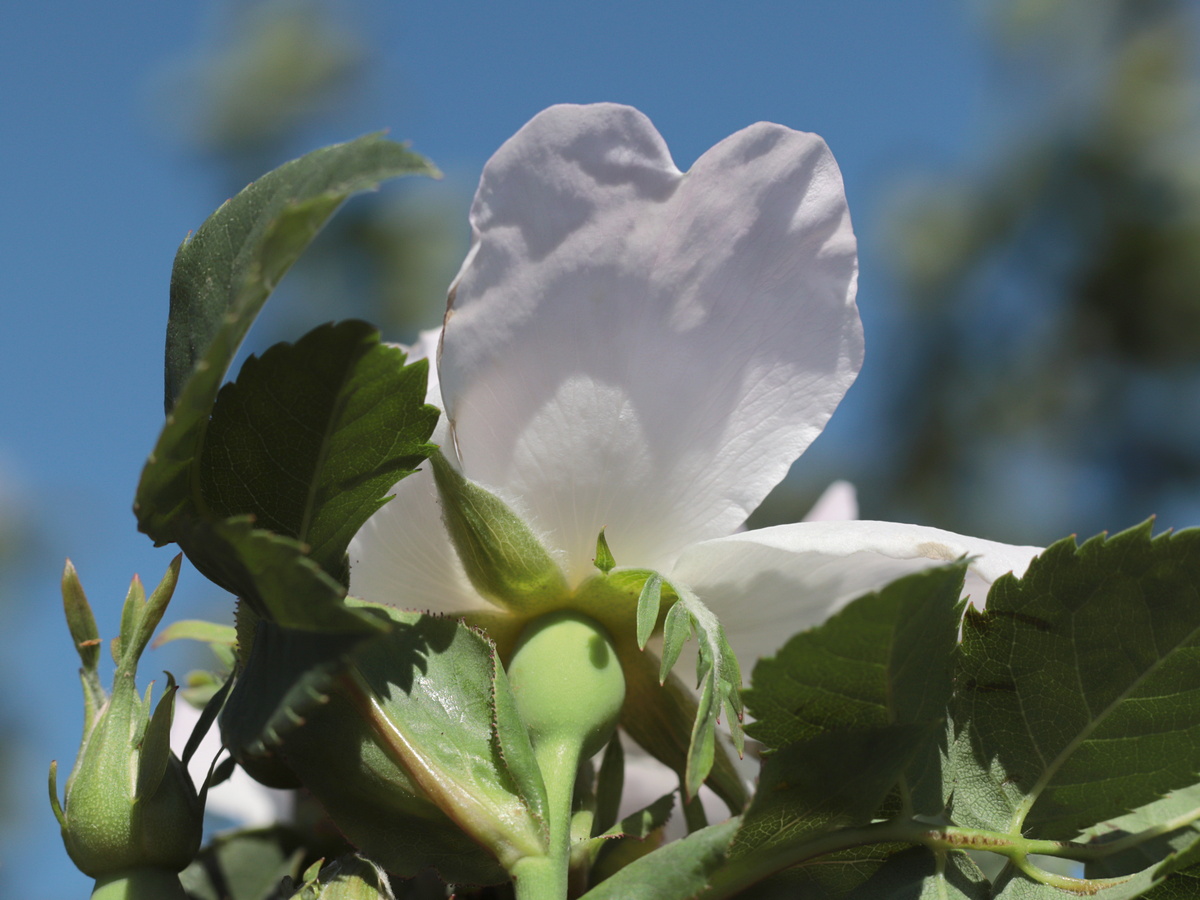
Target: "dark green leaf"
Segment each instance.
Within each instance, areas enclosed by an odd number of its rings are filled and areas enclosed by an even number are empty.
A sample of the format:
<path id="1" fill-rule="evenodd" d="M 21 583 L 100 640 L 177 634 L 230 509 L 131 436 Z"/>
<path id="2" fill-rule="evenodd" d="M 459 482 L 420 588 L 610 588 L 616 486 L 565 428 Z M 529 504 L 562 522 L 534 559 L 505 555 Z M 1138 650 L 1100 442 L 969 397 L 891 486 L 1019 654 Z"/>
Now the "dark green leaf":
<path id="1" fill-rule="evenodd" d="M 512 771 L 520 756 L 510 720 L 511 699 L 495 703 L 493 690 L 503 693 L 506 686 L 495 678 L 494 650 L 484 636 L 452 620 L 391 611 L 392 632 L 356 642 L 348 635 L 338 649 L 322 634 L 284 631 L 268 622 L 258 622 L 249 658 L 222 717 L 223 738 L 239 752 L 269 760 L 281 754 L 287 766 L 322 803 L 343 833 L 369 856 L 404 877 L 433 865 L 448 880 L 490 884 L 505 878 L 498 859 L 510 864 L 519 855 L 544 852 L 545 830 L 536 808 L 540 796 L 530 770 Z"/>
<path id="2" fill-rule="evenodd" d="M 436 422 L 437 410 L 424 404 L 427 361 L 406 367 L 402 350 L 380 344 L 378 332 L 367 323 L 350 321 L 318 327 L 294 344 L 276 344 L 260 358 L 249 357 L 235 381 L 220 391 L 201 453 L 199 486 L 206 508 L 219 519 L 251 514 L 257 526 L 309 545 L 308 555 L 330 575 L 345 581 L 345 547 L 364 522 L 383 505 L 388 489 L 422 462 L 433 447 L 426 443 Z"/>
<path id="3" fill-rule="evenodd" d="M 807 900 L 954 900 L 991 900 L 990 882 L 966 854 L 959 852 L 934 852 L 921 847 L 901 847 L 872 845 L 819 857 L 810 864 L 791 869 L 754 887 L 754 900 L 793 900 L 799 896 Z"/>
<path id="4" fill-rule="evenodd" d="M 1021 581 L 1007 576 L 994 584 L 984 613 L 967 612 L 954 721 L 961 735 L 954 761 L 956 823 L 1014 833 L 1022 831 L 1047 839 L 1069 839 L 1082 830 L 1197 780 L 1200 727 L 1200 531 L 1191 530 L 1152 539 L 1149 523 L 1109 539 L 1097 537 L 1077 548 L 1071 539 L 1057 543 L 1035 560 Z"/>
<path id="5" fill-rule="evenodd" d="M 1200 844 L 1200 783 L 1180 790 L 1120 817 L 1108 820 L 1086 832 L 1101 847 L 1112 851 L 1110 855 L 1089 864 L 1087 870 L 1088 877 L 1106 877 L 1136 872 L 1173 854 L 1185 852 Z"/>
<path id="6" fill-rule="evenodd" d="M 425 159 L 380 135 L 369 135 L 350 142 L 323 148 L 283 165 L 260 178 L 220 207 L 179 249 L 172 274 L 166 357 L 166 407 L 168 415 L 197 363 L 203 358 L 211 368 L 224 370 L 264 300 L 334 211 L 350 195 L 375 188 L 384 180 L 407 174 L 438 175 L 436 169 Z M 208 349 L 218 340 L 230 349 L 227 359 L 208 355 Z"/>
<path id="7" fill-rule="evenodd" d="M 135 504 L 140 529 L 160 544 L 177 541 L 178 518 L 211 518 L 198 491 L 198 459 L 218 389 L 248 329 L 277 282 L 308 245 L 329 216 L 350 194 L 375 187 L 380 181 L 403 174 L 434 174 L 430 164 L 401 146 L 375 135 L 309 153 L 262 177 L 216 211 L 180 249 L 173 269 L 166 355 L 166 424 L 141 476 Z"/>
<path id="8" fill-rule="evenodd" d="M 380 630 L 380 619 L 347 606 L 343 601 L 346 589 L 304 554 L 302 546 L 294 540 L 255 528 L 249 519 L 239 518 L 214 523 L 190 522 L 187 531 L 180 534 L 180 543 L 187 547 L 191 561 L 208 578 L 243 599 L 260 616 L 287 628 L 327 631 L 369 632 Z"/>
<path id="9" fill-rule="evenodd" d="M 581 900 L 625 900 L 635 897 L 639 900 L 680 900 L 697 896 L 707 885 L 711 873 L 721 865 L 738 824 L 735 819 L 697 831 L 682 840 L 673 842 L 627 866 L 582 896 Z"/>
<path id="10" fill-rule="evenodd" d="M 800 848 L 814 836 L 834 829 L 867 824 L 887 794 L 894 787 L 911 758 L 929 739 L 930 726 L 908 725 L 889 725 L 869 730 L 828 732 L 774 752 L 765 759 L 757 792 L 743 818 L 742 826 L 731 850 L 731 857 L 753 867 L 755 855 L 762 855 L 764 863 L 773 854 L 787 854 L 787 848 Z"/>
<path id="11" fill-rule="evenodd" d="M 282 826 L 262 829 L 246 830 L 217 836 L 180 875 L 180 880 L 189 895 L 197 900 L 266 900 L 273 897 L 282 877 L 298 877 L 304 854 L 297 834 Z"/>
<path id="12" fill-rule="evenodd" d="M 925 725 L 943 720 L 952 689 L 952 664 L 962 607 L 959 599 L 965 572 L 965 563 L 926 570 L 900 579 L 880 591 L 856 600 L 821 626 L 793 637 L 774 657 L 759 660 L 744 700 L 756 720 L 747 731 L 770 748 L 811 739 L 826 732 L 879 728 L 891 724 Z M 943 808 L 938 730 L 928 732 L 932 738 L 914 757 L 903 790 L 913 811 L 934 815 Z"/>

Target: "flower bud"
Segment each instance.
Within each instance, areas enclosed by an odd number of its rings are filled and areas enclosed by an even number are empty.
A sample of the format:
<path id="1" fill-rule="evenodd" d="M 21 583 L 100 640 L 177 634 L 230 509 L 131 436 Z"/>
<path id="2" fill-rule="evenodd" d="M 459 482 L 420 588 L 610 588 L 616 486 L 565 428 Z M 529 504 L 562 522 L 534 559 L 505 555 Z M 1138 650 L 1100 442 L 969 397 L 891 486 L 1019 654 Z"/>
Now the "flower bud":
<path id="1" fill-rule="evenodd" d="M 84 665 L 81 674 L 85 690 L 85 729 L 82 745 L 66 787 L 64 805 L 58 803 L 55 764 L 50 769 L 51 803 L 59 822 L 68 854 L 79 869 L 98 880 L 98 890 L 112 882 L 124 884 L 139 871 L 150 870 L 169 875 L 186 867 L 200 848 L 203 809 L 186 769 L 170 750 L 169 736 L 176 686 L 172 677 L 152 715 L 149 690 L 143 699 L 135 686 L 138 660 L 163 614 L 175 586 L 181 560 L 177 557 L 154 593 L 147 602 L 139 580 L 135 578 L 124 606 L 120 636 L 112 645 L 117 666 L 111 695 L 106 695 L 96 676 L 98 657 L 94 621 L 73 567 L 68 563 L 63 579 L 63 593 L 71 629 Z"/>
<path id="2" fill-rule="evenodd" d="M 507 671 L 520 714 L 527 726 L 534 745 L 567 743 L 580 747 L 580 758 L 586 759 L 603 749 L 611 737 L 619 719 L 625 694 L 624 675 L 610 639 L 602 627 L 588 617 L 568 610 L 535 619 L 522 635 Z"/>

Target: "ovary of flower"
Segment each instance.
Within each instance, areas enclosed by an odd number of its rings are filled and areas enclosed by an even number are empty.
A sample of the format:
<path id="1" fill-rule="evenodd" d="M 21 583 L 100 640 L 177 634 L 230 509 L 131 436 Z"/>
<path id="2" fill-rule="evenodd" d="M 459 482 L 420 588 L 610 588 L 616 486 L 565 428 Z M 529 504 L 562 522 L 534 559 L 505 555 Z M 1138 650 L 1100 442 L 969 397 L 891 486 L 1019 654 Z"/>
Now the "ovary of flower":
<path id="1" fill-rule="evenodd" d="M 856 245 L 837 166 L 821 138 L 763 122 L 712 147 L 685 174 L 676 168 L 662 139 L 643 115 L 627 106 L 556 106 L 539 114 L 497 152 L 484 170 L 471 214 L 472 247 L 453 285 L 427 397 L 446 412 L 433 438 L 464 475 L 503 499 L 542 540 L 574 589 L 592 574 L 597 535 L 603 526 L 617 565 L 655 570 L 693 591 L 721 620 L 745 670 L 799 630 L 819 622 L 850 600 L 909 572 L 968 554 L 977 587 L 1008 571 L 1022 572 L 1038 549 L 997 544 L 912 525 L 851 521 L 817 521 L 739 532 L 745 520 L 822 429 L 861 367 L 863 344 L 856 304 Z M 365 525 L 351 546 L 351 592 L 366 599 L 450 614 L 502 614 L 473 590 L 444 528 L 429 466 L 397 485 L 395 498 Z M 424 334 L 411 356 L 432 355 L 438 332 Z"/>

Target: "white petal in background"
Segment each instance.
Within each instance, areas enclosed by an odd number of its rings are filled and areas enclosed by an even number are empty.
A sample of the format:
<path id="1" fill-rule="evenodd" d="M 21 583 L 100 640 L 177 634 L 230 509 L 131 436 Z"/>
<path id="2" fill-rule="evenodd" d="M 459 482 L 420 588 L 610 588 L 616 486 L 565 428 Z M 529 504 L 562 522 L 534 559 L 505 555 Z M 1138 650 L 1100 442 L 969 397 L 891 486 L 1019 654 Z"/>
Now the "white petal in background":
<path id="1" fill-rule="evenodd" d="M 862 332 L 853 299 L 856 281 L 855 243 L 837 166 L 821 138 L 762 123 L 738 132 L 703 155 L 686 175 L 677 169 L 649 119 L 629 107 L 605 105 L 554 107 L 538 115 L 498 151 L 485 169 L 472 211 L 473 246 L 452 290 L 440 358 L 442 390 L 465 474 L 521 507 L 553 546 L 564 552 L 572 581 L 589 574 L 597 533 L 603 525 L 618 564 L 666 568 L 684 545 L 735 531 L 822 428 L 861 366 Z"/>
<path id="2" fill-rule="evenodd" d="M 230 778 L 210 791 L 206 801 L 206 816 L 218 816 L 228 827 L 255 827 L 265 826 L 290 819 L 294 801 L 292 792 L 268 788 L 256 782 L 239 767 Z M 198 791 L 207 778 L 210 766 L 217 755 L 223 753 L 215 724 L 206 735 L 188 765 L 188 771 Z M 177 699 L 171 730 L 171 744 L 177 755 L 181 755 L 200 715 L 199 711 L 181 699 Z"/>
<path id="3" fill-rule="evenodd" d="M 350 561 L 350 595 L 403 608 L 445 613 L 461 612 L 488 605 L 471 586 L 443 524 L 440 504 L 430 462 L 392 488 L 393 499 L 371 518 L 355 536 L 348 549 Z M 431 358 L 426 401 L 441 407 L 440 389 L 432 356 L 436 351 L 441 329 L 423 332 L 415 345 L 408 349 L 408 362 Z M 448 459 L 454 456 L 447 446 L 448 434 L 445 416 L 441 416 L 430 440 L 446 449 Z"/>
<path id="4" fill-rule="evenodd" d="M 794 633 L 818 624 L 858 596 L 881 588 L 902 575 L 971 555 L 965 592 L 981 606 L 991 583 L 1007 572 L 1022 576 L 1030 561 L 1042 548 L 1014 546 L 963 536 L 938 529 L 883 522 L 853 521 L 849 522 L 806 522 L 745 532 L 693 546 L 682 555 L 670 577 L 689 586 L 720 619 L 747 675 L 755 659 L 772 654 Z"/>

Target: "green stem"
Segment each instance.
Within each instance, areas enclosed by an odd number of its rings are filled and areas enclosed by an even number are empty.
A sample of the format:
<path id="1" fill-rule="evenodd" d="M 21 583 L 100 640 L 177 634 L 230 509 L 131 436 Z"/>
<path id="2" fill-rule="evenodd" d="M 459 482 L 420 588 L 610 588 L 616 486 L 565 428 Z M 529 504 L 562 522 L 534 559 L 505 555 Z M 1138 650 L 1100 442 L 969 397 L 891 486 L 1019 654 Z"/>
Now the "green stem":
<path id="1" fill-rule="evenodd" d="M 545 741 L 534 747 L 534 753 L 540 768 L 546 788 L 549 823 L 549 853 L 545 856 L 523 858 L 514 865 L 512 872 L 517 900 L 563 900 L 567 897 L 570 849 L 571 806 L 581 750 L 579 741 Z"/>
<path id="2" fill-rule="evenodd" d="M 176 873 L 165 869 L 151 868 L 140 868 L 115 873 L 97 878 L 90 900 L 188 900 Z"/>
<path id="3" fill-rule="evenodd" d="M 819 834 L 806 841 L 778 845 L 732 860 L 715 874 L 708 890 L 700 895 L 704 900 L 717 900 L 733 896 L 774 873 L 824 855 L 864 845 L 888 843 L 903 843 L 923 845 L 934 851 L 966 850 L 987 851 L 1004 856 L 1032 880 L 1078 894 L 1093 894 L 1099 889 L 1124 882 L 1127 878 L 1101 879 L 1079 879 L 1048 872 L 1029 862 L 1029 854 L 1047 855 L 1082 861 L 1106 855 L 1095 846 L 1069 842 L 1029 839 L 1019 835 L 955 827 L 933 828 L 919 821 L 905 820 L 890 820 L 855 828 L 848 828 Z"/>

